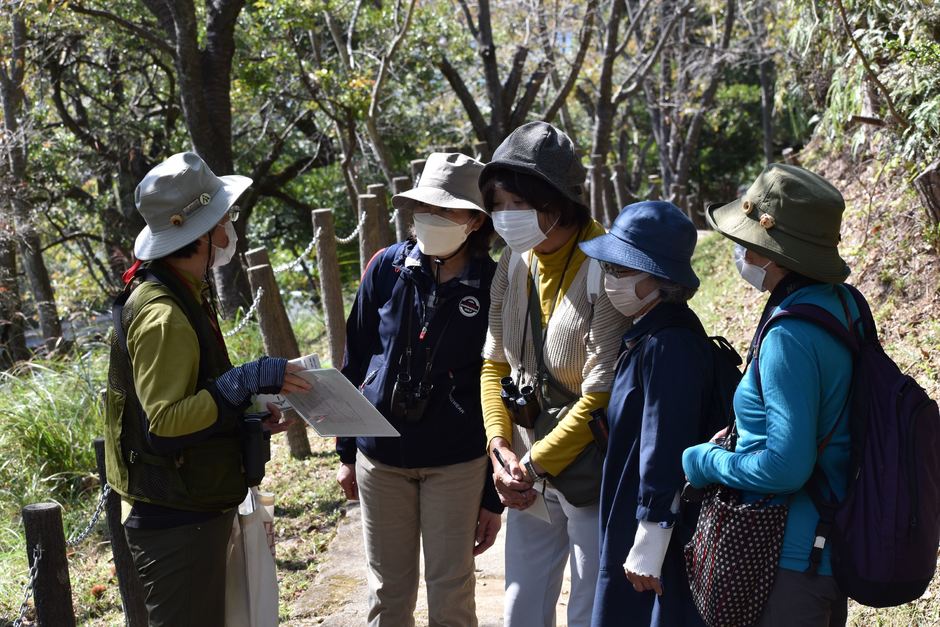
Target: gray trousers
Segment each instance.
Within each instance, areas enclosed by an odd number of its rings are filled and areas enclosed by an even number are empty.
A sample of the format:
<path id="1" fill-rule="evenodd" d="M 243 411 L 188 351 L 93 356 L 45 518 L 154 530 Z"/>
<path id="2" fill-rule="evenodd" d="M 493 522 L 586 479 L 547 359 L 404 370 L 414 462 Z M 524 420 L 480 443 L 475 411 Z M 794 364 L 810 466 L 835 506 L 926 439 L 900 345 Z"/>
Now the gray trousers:
<path id="1" fill-rule="evenodd" d="M 125 534 L 145 592 L 150 627 L 223 627 L 225 620 L 225 592 L 226 552 L 236 510 L 234 509 L 206 522 L 165 529 L 143 529 L 125 528 Z"/>
<path id="2" fill-rule="evenodd" d="M 784 569 L 779 569 L 772 589 L 758 627 L 791 627 L 795 625 L 802 627 L 843 627 L 847 621 L 847 599 L 832 576 L 815 575 Z"/>

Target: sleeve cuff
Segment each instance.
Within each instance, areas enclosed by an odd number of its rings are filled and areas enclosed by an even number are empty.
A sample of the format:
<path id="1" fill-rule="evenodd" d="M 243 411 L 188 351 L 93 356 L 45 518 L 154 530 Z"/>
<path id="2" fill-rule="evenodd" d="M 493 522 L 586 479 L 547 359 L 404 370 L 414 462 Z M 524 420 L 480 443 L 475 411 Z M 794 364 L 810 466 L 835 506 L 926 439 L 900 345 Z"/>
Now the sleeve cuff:
<path id="1" fill-rule="evenodd" d="M 625 570 L 644 576 L 661 577 L 662 566 L 673 531 L 673 527 L 663 528 L 659 524 L 640 520 L 633 545 L 624 564 Z"/>
<path id="2" fill-rule="evenodd" d="M 711 483 L 707 470 L 708 460 L 712 451 L 716 449 L 721 450 L 721 447 L 714 443 L 705 443 L 688 448 L 683 452 L 682 461 L 683 469 L 690 484 L 697 488 L 701 488 Z"/>

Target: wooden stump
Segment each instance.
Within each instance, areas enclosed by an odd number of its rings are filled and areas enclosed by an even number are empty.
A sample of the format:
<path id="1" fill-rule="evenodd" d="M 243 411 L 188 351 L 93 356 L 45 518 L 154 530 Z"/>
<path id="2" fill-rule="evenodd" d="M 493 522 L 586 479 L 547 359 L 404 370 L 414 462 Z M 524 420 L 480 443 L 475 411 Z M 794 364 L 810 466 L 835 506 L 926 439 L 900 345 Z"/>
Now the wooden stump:
<path id="1" fill-rule="evenodd" d="M 38 624 L 43 626 L 72 627 L 76 624 L 73 609 L 65 539 L 62 522 L 61 507 L 54 502 L 28 505 L 22 509 L 22 518 L 25 530 L 27 552 L 30 568 L 34 561 L 34 547 L 41 546 L 41 553 L 33 589 Z"/>
<path id="2" fill-rule="evenodd" d="M 378 241 L 381 249 L 395 242 L 394 241 L 395 234 L 389 220 L 390 218 L 387 187 L 382 183 L 367 185 L 368 194 L 376 195 L 378 208 L 377 214 L 378 216 Z"/>
<path id="3" fill-rule="evenodd" d="M 248 276 L 252 291 L 256 293 L 259 288 L 264 289 L 256 311 L 265 350 L 270 356 L 292 359 L 300 356 L 298 344 L 280 294 L 273 271 L 269 264 L 248 267 Z M 303 459 L 312 455 L 306 431 L 306 423 L 302 420 L 295 420 L 286 432 L 291 456 L 295 459 Z M 256 249 L 254 259 L 258 259 L 260 255 Z"/>
<path id="4" fill-rule="evenodd" d="M 359 210 L 361 222 L 359 237 L 360 259 L 360 274 L 364 273 L 371 258 L 381 247 L 379 231 L 379 209 L 377 196 L 371 194 L 359 194 Z"/>

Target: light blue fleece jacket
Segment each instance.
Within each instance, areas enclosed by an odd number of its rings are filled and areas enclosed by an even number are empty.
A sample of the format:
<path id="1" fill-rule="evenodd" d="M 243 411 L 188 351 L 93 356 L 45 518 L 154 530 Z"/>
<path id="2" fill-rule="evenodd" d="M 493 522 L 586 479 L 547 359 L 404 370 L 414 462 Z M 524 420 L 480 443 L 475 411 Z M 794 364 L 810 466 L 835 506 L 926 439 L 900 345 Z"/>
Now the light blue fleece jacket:
<path id="1" fill-rule="evenodd" d="M 792 494 L 780 562 L 780 568 L 804 572 L 808 566 L 819 515 L 803 487 L 816 464 L 818 443 L 831 431 L 845 408 L 852 375 L 852 354 L 839 340 L 814 323 L 787 318 L 775 321 L 764 337 L 759 353 L 763 399 L 757 388 L 754 361 L 749 367 L 735 393 L 734 406 L 739 437 L 734 453 L 710 443 L 691 447 L 683 453 L 683 466 L 689 481 L 697 487 L 718 483 L 744 491 L 746 501 L 768 494 L 781 495 L 774 502 L 784 502 Z M 846 416 L 839 424 L 819 461 L 837 498 L 842 499 L 846 487 L 850 448 L 849 421 Z M 778 310 L 797 303 L 821 305 L 840 320 L 845 320 L 845 312 L 833 285 L 813 285 L 798 290 L 781 302 Z M 827 544 L 819 573 L 831 575 L 830 548 Z M 844 291 L 853 319 L 858 319 L 858 312 L 850 295 Z"/>

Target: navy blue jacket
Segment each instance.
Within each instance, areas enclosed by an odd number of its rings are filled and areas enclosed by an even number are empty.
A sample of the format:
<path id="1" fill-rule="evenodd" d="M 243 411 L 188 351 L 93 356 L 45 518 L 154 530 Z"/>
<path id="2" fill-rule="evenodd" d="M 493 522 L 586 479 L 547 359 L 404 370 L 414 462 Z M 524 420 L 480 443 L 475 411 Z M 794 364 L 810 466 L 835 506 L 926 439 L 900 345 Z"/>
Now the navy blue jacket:
<path id="1" fill-rule="evenodd" d="M 621 625 L 626 615 L 637 625 L 695 625 L 702 624 L 693 604 L 686 579 L 682 549 L 693 533 L 697 511 L 685 510 L 679 515 L 670 511 L 676 494 L 683 486 L 682 451 L 713 436 L 705 432 L 712 427 L 703 417 L 709 404 L 713 357 L 702 326 L 694 312 L 685 304 L 662 303 L 656 306 L 625 334 L 608 408 L 609 442 L 603 472 L 600 507 L 601 564 L 594 605 L 593 627 Z M 623 565 L 634 541 L 639 519 L 675 527 L 662 569 L 663 597 L 658 597 L 652 592 L 636 593 L 624 574 Z"/>
<path id="2" fill-rule="evenodd" d="M 355 463 L 356 448 L 381 463 L 402 468 L 434 467 L 466 462 L 485 455 L 485 435 L 480 398 L 481 353 L 487 331 L 491 281 L 497 264 L 487 256 L 471 258 L 462 275 L 437 286 L 429 261 L 411 240 L 390 246 L 370 264 L 363 277 L 347 323 L 346 353 L 342 372 L 401 434 L 400 438 L 377 437 L 337 438 L 337 450 L 343 463 Z M 414 385 L 422 380 L 431 355 L 430 381 L 433 386 L 423 418 L 416 423 L 393 417 L 389 406 L 398 371 L 408 366 L 400 361 L 409 344 L 412 350 L 410 373 Z M 503 511 L 489 473 L 480 480 L 485 482 L 483 506 L 497 513 Z"/>

